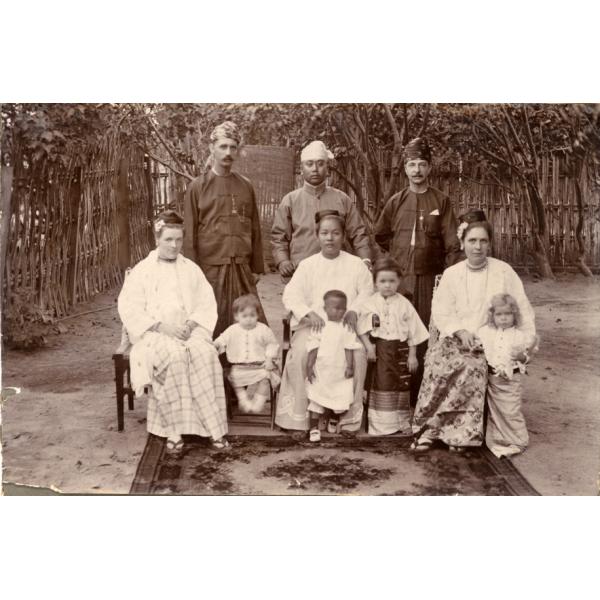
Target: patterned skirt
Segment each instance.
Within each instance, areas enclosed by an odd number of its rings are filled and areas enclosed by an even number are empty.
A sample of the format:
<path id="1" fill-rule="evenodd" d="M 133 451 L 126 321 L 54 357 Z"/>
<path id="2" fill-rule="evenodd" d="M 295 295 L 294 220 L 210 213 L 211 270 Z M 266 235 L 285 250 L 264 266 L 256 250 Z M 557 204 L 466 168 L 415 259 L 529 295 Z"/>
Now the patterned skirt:
<path id="1" fill-rule="evenodd" d="M 377 358 L 374 368 L 374 373 L 369 395 L 368 419 L 369 423 L 369 434 L 376 435 L 383 435 L 395 433 L 399 431 L 410 433 L 410 385 L 411 377 L 407 367 L 408 351 L 407 341 L 375 339 Z"/>
<path id="2" fill-rule="evenodd" d="M 470 351 L 463 349 L 456 337 L 443 337 L 430 347 L 425 358 L 424 375 L 413 417 L 413 433 L 417 436 L 424 436 L 432 440 L 438 439 L 449 445 L 458 446 L 480 446 L 483 442 L 483 416 L 488 372 L 485 357 L 482 350 Z"/>

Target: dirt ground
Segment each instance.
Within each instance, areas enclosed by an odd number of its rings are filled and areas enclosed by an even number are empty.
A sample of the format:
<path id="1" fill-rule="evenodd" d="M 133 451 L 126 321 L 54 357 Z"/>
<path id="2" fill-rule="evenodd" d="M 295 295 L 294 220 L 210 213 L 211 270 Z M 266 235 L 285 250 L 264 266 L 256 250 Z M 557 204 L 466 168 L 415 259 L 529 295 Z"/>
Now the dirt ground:
<path id="1" fill-rule="evenodd" d="M 65 332 L 52 337 L 47 348 L 29 353 L 5 351 L 2 357 L 2 387 L 21 387 L 21 393 L 4 400 L 2 411 L 3 481 L 51 488 L 70 493 L 128 493 L 145 441 L 145 399 L 137 399 L 135 411 L 125 411 L 125 431 L 117 432 L 114 375 L 111 355 L 119 343 L 121 326 L 116 309 L 117 291 L 98 295 L 91 304 L 78 306 L 77 313 L 107 307 L 103 311 L 64 320 Z M 597 495 L 600 460 L 600 374 L 597 363 L 600 340 L 600 280 L 566 273 L 559 276 L 556 282 L 525 280 L 526 291 L 536 311 L 538 329 L 542 339 L 540 351 L 526 376 L 524 409 L 531 437 L 529 450 L 512 461 L 542 495 Z M 260 281 L 259 290 L 267 315 L 276 334 L 281 338 L 281 284 L 278 275 L 269 274 Z"/>

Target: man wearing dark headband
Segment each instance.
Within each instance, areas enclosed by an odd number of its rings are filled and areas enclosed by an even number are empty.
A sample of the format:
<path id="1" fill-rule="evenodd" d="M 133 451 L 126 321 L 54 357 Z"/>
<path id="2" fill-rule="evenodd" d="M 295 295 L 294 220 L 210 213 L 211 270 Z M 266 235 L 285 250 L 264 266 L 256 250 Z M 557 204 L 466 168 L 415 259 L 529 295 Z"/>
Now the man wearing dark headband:
<path id="1" fill-rule="evenodd" d="M 462 258 L 457 232 L 457 221 L 449 198 L 442 192 L 429 185 L 429 177 L 432 168 L 430 147 L 424 138 L 415 138 L 405 147 L 404 166 L 410 185 L 390 198 L 386 204 L 375 226 L 375 240 L 382 248 L 390 252 L 391 257 L 400 265 L 404 275 L 402 283 L 406 292 L 412 295 L 415 307 L 424 325 L 429 326 L 432 299 L 435 276 L 443 272 L 446 266 L 450 266 Z M 418 347 L 419 372 L 412 377 L 411 404 L 415 405 L 421 381 L 423 360 L 427 345 L 427 341 Z"/>
<path id="2" fill-rule="evenodd" d="M 291 192 L 284 197 L 275 214 L 271 239 L 274 261 L 284 280 L 290 277 L 301 260 L 319 252 L 320 248 L 315 232 L 315 213 L 327 209 L 337 211 L 343 219 L 346 233 L 346 241 L 344 249 L 361 257 L 370 269 L 371 261 L 371 250 L 368 237 L 363 220 L 349 197 L 342 191 L 326 185 L 329 162 L 334 156 L 321 141 L 313 141 L 304 148 L 301 154 L 301 163 L 304 182 L 302 187 Z"/>

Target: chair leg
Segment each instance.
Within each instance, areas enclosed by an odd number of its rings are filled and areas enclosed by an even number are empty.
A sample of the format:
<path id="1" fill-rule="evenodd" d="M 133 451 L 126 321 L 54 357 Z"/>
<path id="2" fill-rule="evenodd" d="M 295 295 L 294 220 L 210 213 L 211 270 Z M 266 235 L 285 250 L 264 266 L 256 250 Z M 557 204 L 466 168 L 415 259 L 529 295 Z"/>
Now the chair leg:
<path id="1" fill-rule="evenodd" d="M 128 401 L 128 409 L 131 410 L 129 411 L 134 410 L 134 394 L 132 391 L 127 393 Z"/>
<path id="2" fill-rule="evenodd" d="M 271 430 L 274 430 L 276 413 L 277 401 L 277 392 L 273 388 L 273 386 L 270 386 L 271 415 Z"/>
<path id="3" fill-rule="evenodd" d="M 116 385 L 117 414 L 118 427 L 118 431 L 124 431 L 124 393 L 122 377 L 117 374 Z"/>

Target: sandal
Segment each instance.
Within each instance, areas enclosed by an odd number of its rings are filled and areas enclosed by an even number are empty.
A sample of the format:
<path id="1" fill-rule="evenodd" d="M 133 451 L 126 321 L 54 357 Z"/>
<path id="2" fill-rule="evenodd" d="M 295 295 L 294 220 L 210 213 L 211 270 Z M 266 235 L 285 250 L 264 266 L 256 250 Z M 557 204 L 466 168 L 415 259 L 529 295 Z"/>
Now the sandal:
<path id="1" fill-rule="evenodd" d="M 327 427 L 327 432 L 333 434 L 334 434 L 338 433 L 339 421 L 339 419 L 335 418 L 331 418 L 328 420 Z"/>
<path id="2" fill-rule="evenodd" d="M 166 454 L 170 456 L 178 456 L 182 454 L 184 446 L 184 442 L 183 439 L 180 439 L 176 442 L 170 439 L 167 439 L 166 446 Z"/>
<path id="3" fill-rule="evenodd" d="M 214 449 L 221 450 L 227 449 L 231 448 L 231 445 L 226 438 L 221 438 L 221 439 L 212 441 L 212 446 Z"/>
<path id="4" fill-rule="evenodd" d="M 422 437 L 418 440 L 414 440 L 410 447 L 410 450 L 418 452 L 423 452 L 427 451 L 432 447 L 433 441 L 428 438 Z"/>
<path id="5" fill-rule="evenodd" d="M 314 428 L 310 430 L 309 437 L 309 441 L 312 442 L 320 442 L 321 440 L 321 433 L 319 429 L 318 428 Z"/>

